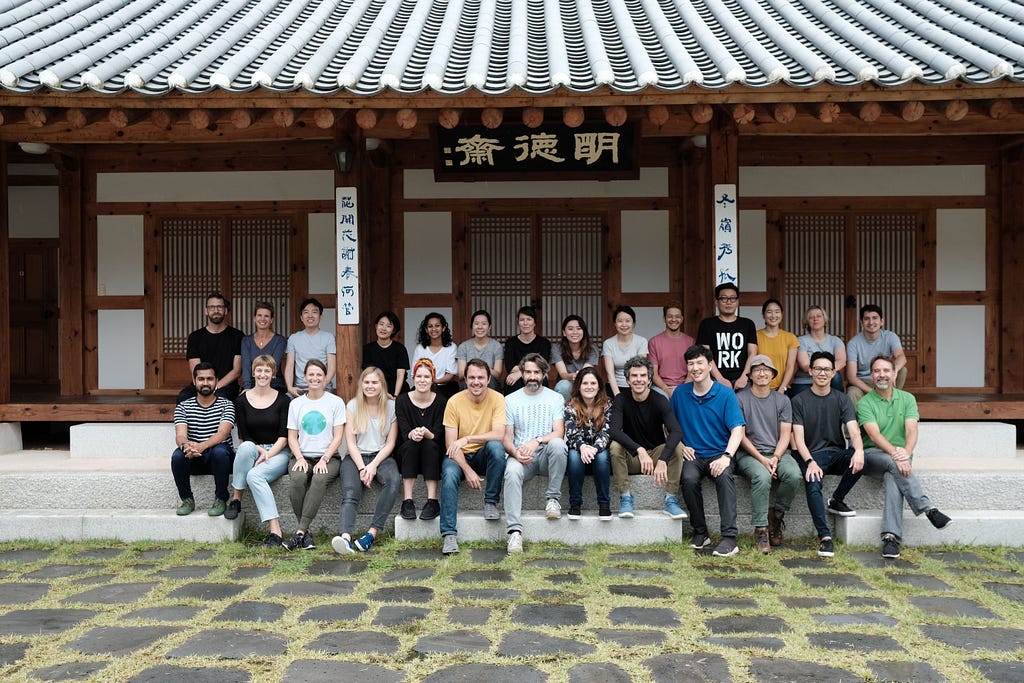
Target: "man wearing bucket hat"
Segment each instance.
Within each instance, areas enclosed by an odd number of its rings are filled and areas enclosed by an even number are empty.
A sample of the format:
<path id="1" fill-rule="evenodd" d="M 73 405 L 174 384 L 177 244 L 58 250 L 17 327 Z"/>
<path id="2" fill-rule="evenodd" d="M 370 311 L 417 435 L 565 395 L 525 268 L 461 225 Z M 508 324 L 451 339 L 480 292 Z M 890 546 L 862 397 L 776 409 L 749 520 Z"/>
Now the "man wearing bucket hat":
<path id="1" fill-rule="evenodd" d="M 779 372 L 768 355 L 758 354 L 751 359 L 748 388 L 737 392 L 737 398 L 747 423 L 741 449 L 736 455 L 735 469 L 750 481 L 751 493 L 751 520 L 756 548 L 763 553 L 769 553 L 772 546 L 781 546 L 784 515 L 789 509 L 801 482 L 800 470 L 789 450 L 792 431 L 792 412 L 789 398 L 769 387 Z M 773 480 L 778 482 L 774 505 L 769 509 Z"/>

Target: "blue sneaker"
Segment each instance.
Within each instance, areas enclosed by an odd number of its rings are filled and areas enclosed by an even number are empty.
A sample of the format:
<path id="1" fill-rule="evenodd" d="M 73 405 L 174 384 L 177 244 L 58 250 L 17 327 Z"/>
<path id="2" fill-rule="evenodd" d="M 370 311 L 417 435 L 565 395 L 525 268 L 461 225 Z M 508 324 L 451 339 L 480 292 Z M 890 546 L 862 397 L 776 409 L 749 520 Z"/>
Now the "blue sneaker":
<path id="1" fill-rule="evenodd" d="M 361 552 L 367 552 L 372 547 L 374 540 L 374 536 L 368 532 L 353 542 L 354 546 Z"/>
<path id="2" fill-rule="evenodd" d="M 683 510 L 679 504 L 676 496 L 671 494 L 665 496 L 663 508 L 663 513 L 667 515 L 674 520 L 680 520 L 688 518 L 688 514 Z"/>
<path id="3" fill-rule="evenodd" d="M 634 505 L 633 496 L 628 494 L 622 494 L 620 497 L 620 506 L 618 514 L 618 518 L 634 518 Z"/>

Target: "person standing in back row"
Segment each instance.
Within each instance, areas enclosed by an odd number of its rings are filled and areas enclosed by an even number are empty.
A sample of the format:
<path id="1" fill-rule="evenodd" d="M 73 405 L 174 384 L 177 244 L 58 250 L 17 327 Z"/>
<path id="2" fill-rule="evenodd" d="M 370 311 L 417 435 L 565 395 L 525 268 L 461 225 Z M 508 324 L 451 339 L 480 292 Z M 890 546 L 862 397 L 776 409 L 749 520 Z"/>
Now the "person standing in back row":
<path id="1" fill-rule="evenodd" d="M 711 349 L 713 358 L 711 372 L 713 379 L 736 391 L 747 385 L 749 377 L 749 360 L 758 353 L 756 326 L 752 320 L 738 315 L 739 301 L 739 291 L 736 285 L 728 282 L 715 287 L 715 295 L 719 315 L 704 319 L 698 328 L 697 343 Z"/>

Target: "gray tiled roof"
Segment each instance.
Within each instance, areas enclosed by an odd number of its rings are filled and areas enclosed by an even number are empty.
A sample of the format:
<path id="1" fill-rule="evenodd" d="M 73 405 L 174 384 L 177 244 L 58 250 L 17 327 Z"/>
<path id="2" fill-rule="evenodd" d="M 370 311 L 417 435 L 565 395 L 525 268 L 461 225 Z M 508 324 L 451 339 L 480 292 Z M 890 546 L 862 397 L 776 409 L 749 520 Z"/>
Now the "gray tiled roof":
<path id="1" fill-rule="evenodd" d="M 118 92 L 133 90 L 148 94 L 301 90 L 323 95 L 344 92 L 367 96 L 390 90 L 408 95 L 428 90 L 452 95 L 474 90 L 491 95 L 513 92 L 540 94 L 562 87 L 579 93 L 606 86 L 625 94 L 651 88 L 669 92 L 698 87 L 718 90 L 738 83 L 757 88 L 782 82 L 794 86 L 922 83 L 1024 81 L 1024 4 L 1016 0 L 446 0 L 0 0 L 0 88 L 21 92 L 40 90 Z"/>

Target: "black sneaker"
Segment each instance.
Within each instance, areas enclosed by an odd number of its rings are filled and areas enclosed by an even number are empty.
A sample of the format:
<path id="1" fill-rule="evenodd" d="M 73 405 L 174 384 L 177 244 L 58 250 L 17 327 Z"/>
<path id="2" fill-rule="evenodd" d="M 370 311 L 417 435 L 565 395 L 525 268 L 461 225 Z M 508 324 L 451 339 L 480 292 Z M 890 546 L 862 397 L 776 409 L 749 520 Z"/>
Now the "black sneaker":
<path id="1" fill-rule="evenodd" d="M 571 520 L 577 520 L 581 518 L 581 503 L 577 502 L 570 502 L 568 514 L 568 518 Z"/>
<path id="2" fill-rule="evenodd" d="M 224 518 L 228 520 L 233 520 L 237 518 L 241 509 L 241 500 L 231 499 L 227 505 L 224 514 Z"/>
<path id="3" fill-rule="evenodd" d="M 931 508 L 925 512 L 928 519 L 936 529 L 944 529 L 952 523 L 952 519 L 940 511 L 936 508 Z"/>
<path id="4" fill-rule="evenodd" d="M 410 520 L 416 519 L 416 508 L 413 499 L 406 499 L 402 501 L 400 514 L 403 519 Z"/>
<path id="5" fill-rule="evenodd" d="M 607 503 L 603 504 L 599 504 L 599 521 L 611 521 L 612 515 L 610 508 L 610 504 Z"/>
<path id="6" fill-rule="evenodd" d="M 270 533 L 264 540 L 262 545 L 268 549 L 281 547 L 282 543 L 282 538 L 278 534 Z"/>
<path id="7" fill-rule="evenodd" d="M 895 559 L 900 558 L 900 545 L 893 534 L 885 534 L 882 539 L 882 558 Z"/>
<path id="8" fill-rule="evenodd" d="M 834 550 L 834 542 L 832 538 L 820 539 L 818 550 L 817 552 L 820 557 L 833 557 L 835 553 Z"/>
<path id="9" fill-rule="evenodd" d="M 691 543 L 691 548 L 698 550 L 700 550 L 710 545 L 711 542 L 709 537 L 705 534 L 699 533 L 695 533 L 692 538 Z"/>
<path id="10" fill-rule="evenodd" d="M 722 557 L 726 557 L 734 555 L 739 552 L 738 546 L 735 538 L 727 537 L 723 537 L 712 553 L 713 556 Z"/>
<path id="11" fill-rule="evenodd" d="M 419 516 L 419 520 L 428 521 L 438 518 L 440 512 L 439 500 L 435 499 L 428 499 L 424 505 Z"/>
<path id="12" fill-rule="evenodd" d="M 830 499 L 827 506 L 827 511 L 842 517 L 851 517 L 856 515 L 856 511 L 849 507 L 841 500 Z"/>
<path id="13" fill-rule="evenodd" d="M 292 537 L 282 542 L 282 546 L 288 551 L 292 551 L 301 547 L 303 543 L 304 534 L 297 530 Z"/>
<path id="14" fill-rule="evenodd" d="M 315 549 L 315 546 L 313 534 L 310 532 L 306 532 L 302 538 L 301 549 L 306 550 L 310 550 Z"/>

